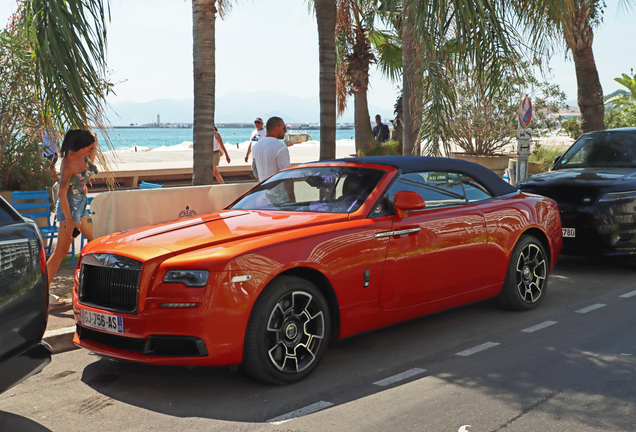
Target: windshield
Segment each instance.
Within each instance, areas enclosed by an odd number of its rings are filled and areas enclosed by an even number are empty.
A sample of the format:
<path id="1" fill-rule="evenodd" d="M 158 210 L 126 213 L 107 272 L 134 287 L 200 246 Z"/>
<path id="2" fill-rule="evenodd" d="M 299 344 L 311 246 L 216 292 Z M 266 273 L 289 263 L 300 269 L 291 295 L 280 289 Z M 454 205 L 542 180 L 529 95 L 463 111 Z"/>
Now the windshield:
<path id="1" fill-rule="evenodd" d="M 583 136 L 572 145 L 555 166 L 553 169 L 581 167 L 636 167 L 636 132 L 632 131 L 618 132 L 614 131 L 612 132 L 604 132 Z"/>
<path id="2" fill-rule="evenodd" d="M 385 174 L 385 170 L 351 167 L 324 166 L 320 167 L 300 167 L 296 169 L 282 171 L 274 175 L 252 190 L 229 208 L 247 210 L 275 210 L 298 211 L 328 213 L 349 213 L 358 210 Z"/>

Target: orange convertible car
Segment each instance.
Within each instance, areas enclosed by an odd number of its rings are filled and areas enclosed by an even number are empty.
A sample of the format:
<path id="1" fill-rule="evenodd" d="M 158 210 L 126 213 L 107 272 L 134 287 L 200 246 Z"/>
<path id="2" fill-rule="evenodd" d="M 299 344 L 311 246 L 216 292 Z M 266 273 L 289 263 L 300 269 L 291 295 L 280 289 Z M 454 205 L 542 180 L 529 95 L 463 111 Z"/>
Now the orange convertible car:
<path id="1" fill-rule="evenodd" d="M 345 159 L 306 164 L 283 170 L 258 185 L 222 211 L 109 235 L 84 247 L 77 269 L 73 300 L 77 328 L 74 343 L 103 355 L 145 363 L 164 365 L 215 366 L 241 364 L 248 373 L 266 382 L 287 383 L 302 379 L 316 369 L 331 338 L 341 338 L 471 302 L 498 296 L 507 307 L 523 310 L 535 308 L 545 297 L 548 276 L 558 257 L 563 239 L 557 204 L 549 198 L 521 193 L 487 169 L 473 163 L 443 158 L 392 156 Z"/>

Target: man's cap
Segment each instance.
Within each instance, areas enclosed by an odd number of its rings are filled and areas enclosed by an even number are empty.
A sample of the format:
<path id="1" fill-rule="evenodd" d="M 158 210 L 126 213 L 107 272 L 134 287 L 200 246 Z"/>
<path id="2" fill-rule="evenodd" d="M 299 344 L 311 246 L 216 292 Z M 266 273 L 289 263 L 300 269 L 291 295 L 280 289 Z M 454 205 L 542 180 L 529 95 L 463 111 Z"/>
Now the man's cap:
<path id="1" fill-rule="evenodd" d="M 256 117 L 254 120 L 254 122 L 258 121 L 263 122 L 262 118 L 260 117 Z"/>

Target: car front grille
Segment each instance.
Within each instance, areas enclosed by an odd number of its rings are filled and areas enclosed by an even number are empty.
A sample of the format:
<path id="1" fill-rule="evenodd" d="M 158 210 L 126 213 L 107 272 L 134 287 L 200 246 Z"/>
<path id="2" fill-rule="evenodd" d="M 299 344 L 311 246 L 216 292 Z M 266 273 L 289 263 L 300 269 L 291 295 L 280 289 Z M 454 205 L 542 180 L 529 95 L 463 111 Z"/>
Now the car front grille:
<path id="1" fill-rule="evenodd" d="M 584 188 L 562 187 L 554 187 L 544 188 L 534 186 L 530 187 L 523 187 L 522 191 L 546 196 L 556 201 L 560 205 L 589 206 L 596 202 L 598 198 L 598 192 L 592 189 Z"/>
<path id="2" fill-rule="evenodd" d="M 79 290 L 79 302 L 85 304 L 109 310 L 130 313 L 136 313 L 137 309 L 139 285 L 142 263 L 138 261 L 127 259 L 113 255 L 101 254 L 84 256 L 81 268 Z"/>

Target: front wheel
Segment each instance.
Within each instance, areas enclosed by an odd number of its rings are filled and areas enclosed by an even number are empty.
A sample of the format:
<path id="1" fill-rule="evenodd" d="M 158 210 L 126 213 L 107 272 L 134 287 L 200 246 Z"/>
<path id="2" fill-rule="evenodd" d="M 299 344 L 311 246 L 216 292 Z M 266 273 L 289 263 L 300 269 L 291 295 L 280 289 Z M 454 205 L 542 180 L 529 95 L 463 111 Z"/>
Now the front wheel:
<path id="1" fill-rule="evenodd" d="M 292 383 L 303 379 L 316 369 L 325 351 L 331 332 L 330 312 L 323 295 L 313 284 L 301 278 L 290 276 L 282 276 L 273 280 L 264 290 L 257 300 L 251 313 L 246 332 L 242 367 L 252 376 L 262 381 L 279 384 Z"/>
<path id="2" fill-rule="evenodd" d="M 544 248 L 541 242 L 533 236 L 526 235 L 520 238 L 511 255 L 503 287 L 500 294 L 501 301 L 508 307 L 519 310 L 530 310 L 536 308 L 545 296 L 549 266 Z"/>

